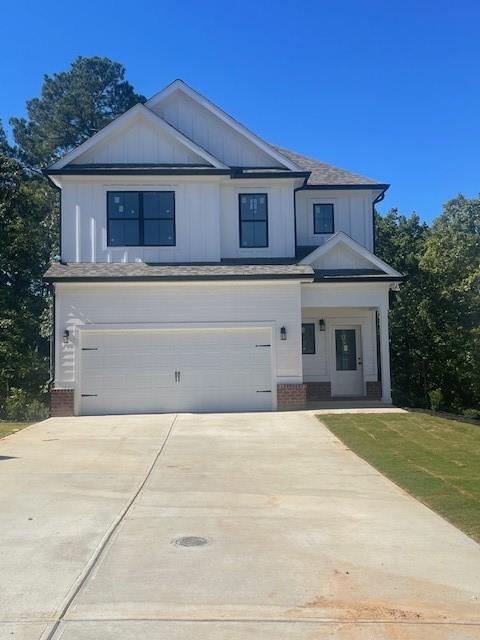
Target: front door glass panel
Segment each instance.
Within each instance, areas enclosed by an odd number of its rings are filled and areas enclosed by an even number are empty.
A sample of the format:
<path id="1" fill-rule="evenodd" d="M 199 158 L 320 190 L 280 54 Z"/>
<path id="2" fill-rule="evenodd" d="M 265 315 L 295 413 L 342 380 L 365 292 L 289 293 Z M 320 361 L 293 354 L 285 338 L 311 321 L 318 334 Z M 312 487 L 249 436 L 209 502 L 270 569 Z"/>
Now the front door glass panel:
<path id="1" fill-rule="evenodd" d="M 336 356 L 336 367 L 337 371 L 352 371 L 357 369 L 356 343 L 355 334 L 355 329 L 336 329 L 335 332 Z"/>

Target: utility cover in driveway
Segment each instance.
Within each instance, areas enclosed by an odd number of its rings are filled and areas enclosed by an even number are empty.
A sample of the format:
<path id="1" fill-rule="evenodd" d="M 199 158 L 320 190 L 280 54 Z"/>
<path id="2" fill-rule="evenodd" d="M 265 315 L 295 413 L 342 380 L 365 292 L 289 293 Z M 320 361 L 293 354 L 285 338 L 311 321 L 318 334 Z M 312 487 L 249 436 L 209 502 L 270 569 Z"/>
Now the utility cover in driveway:
<path id="1" fill-rule="evenodd" d="M 81 370 L 80 413 L 86 415 L 169 412 L 259 411 L 271 410 L 273 400 L 271 355 L 271 330 L 267 328 L 243 328 L 231 328 L 130 330 L 83 330 L 81 338 Z"/>

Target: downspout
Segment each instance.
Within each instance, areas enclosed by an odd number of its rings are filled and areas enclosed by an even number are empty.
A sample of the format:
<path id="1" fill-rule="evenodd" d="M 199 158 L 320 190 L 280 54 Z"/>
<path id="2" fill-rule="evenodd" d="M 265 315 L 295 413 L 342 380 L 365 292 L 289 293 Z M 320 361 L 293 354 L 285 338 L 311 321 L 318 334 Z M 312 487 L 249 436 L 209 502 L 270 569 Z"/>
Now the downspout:
<path id="1" fill-rule="evenodd" d="M 297 220 L 296 199 L 296 195 L 297 191 L 304 189 L 307 185 L 308 179 L 310 176 L 310 171 L 308 176 L 304 178 L 304 183 L 299 187 L 295 188 L 293 192 L 294 208 L 294 231 L 295 253 L 295 259 L 297 256 Z"/>

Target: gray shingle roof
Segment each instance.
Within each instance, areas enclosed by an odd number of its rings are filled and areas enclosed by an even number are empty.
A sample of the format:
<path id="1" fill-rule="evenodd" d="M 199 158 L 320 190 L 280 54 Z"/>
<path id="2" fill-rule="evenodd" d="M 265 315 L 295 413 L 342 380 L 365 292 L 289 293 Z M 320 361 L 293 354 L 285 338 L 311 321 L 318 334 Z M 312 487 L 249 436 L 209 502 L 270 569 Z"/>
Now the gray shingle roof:
<path id="1" fill-rule="evenodd" d="M 76 280 L 91 281 L 114 280 L 212 280 L 269 279 L 296 278 L 313 277 L 313 268 L 307 265 L 283 264 L 201 264 L 195 265 L 161 264 L 149 264 L 141 262 L 127 263 L 64 263 L 54 262 L 43 276 L 46 281 Z"/>
<path id="2" fill-rule="evenodd" d="M 287 149 L 273 145 L 272 146 L 280 153 L 299 166 L 306 170 L 312 172 L 306 184 L 311 185 L 378 185 L 387 186 L 383 183 L 380 183 L 376 180 L 342 169 Z"/>

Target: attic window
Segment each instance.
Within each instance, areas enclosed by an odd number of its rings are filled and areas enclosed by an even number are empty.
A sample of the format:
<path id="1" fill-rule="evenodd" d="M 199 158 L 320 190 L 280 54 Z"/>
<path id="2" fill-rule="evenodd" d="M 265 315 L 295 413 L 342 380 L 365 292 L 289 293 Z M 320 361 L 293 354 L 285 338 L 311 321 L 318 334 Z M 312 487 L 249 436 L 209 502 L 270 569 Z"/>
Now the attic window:
<path id="1" fill-rule="evenodd" d="M 176 245 L 175 232 L 175 200 L 173 191 L 120 191 L 107 193 L 108 246 L 172 246 Z"/>
<path id="2" fill-rule="evenodd" d="M 314 234 L 334 234 L 334 205 L 331 203 L 315 203 L 313 207 Z"/>

